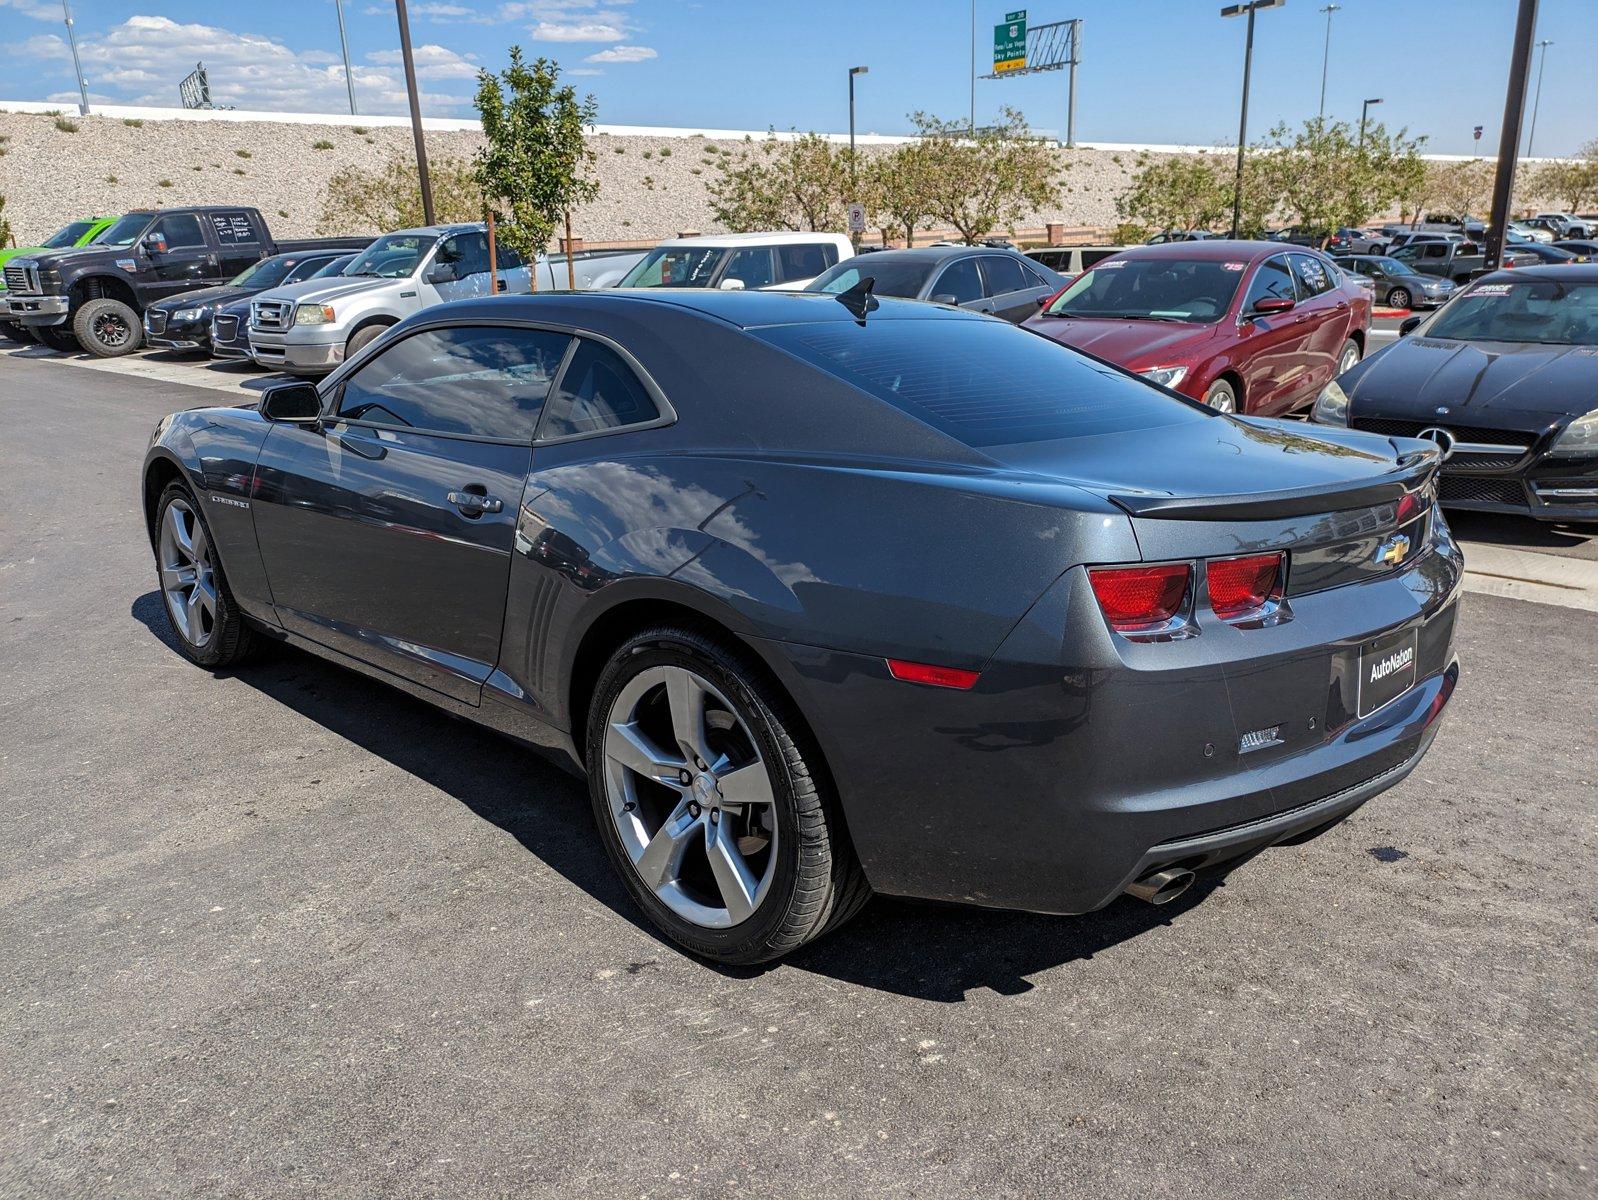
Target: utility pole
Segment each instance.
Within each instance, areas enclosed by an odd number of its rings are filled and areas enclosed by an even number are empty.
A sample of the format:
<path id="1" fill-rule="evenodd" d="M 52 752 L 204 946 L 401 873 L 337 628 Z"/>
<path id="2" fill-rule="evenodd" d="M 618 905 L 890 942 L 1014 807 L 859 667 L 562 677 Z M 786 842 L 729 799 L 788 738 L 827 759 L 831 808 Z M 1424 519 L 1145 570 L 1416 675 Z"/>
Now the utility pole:
<path id="1" fill-rule="evenodd" d="M 419 173 L 419 179 L 425 224 L 432 226 L 435 222 L 433 200 L 431 190 L 408 20 L 406 0 L 395 0 L 414 141 Z"/>
<path id="2" fill-rule="evenodd" d="M 1484 268 L 1488 271 L 1498 270 L 1502 263 L 1505 231 L 1509 217 L 1516 172 L 1516 155 L 1523 118 L 1533 40 L 1538 10 L 1538 0 L 1520 0 L 1507 88 L 1491 214 L 1486 237 Z"/>
<path id="3" fill-rule="evenodd" d="M 1340 10 L 1341 5 L 1330 3 L 1318 10 L 1326 14 L 1326 23 L 1325 46 L 1323 53 L 1323 70 L 1320 94 L 1320 101 L 1318 115 L 1324 119 L 1327 80 L 1329 63 L 1329 53 L 1332 19 L 1332 14 Z"/>
<path id="4" fill-rule="evenodd" d="M 1537 43 L 1537 47 L 1541 50 L 1532 112 L 1527 141 L 1526 158 L 1532 157 L 1532 150 L 1535 133 L 1535 128 L 1540 102 L 1540 96 L 1543 74 L 1546 63 L 1546 55 L 1547 47 L 1555 43 L 1551 40 L 1542 40 Z"/>
<path id="5" fill-rule="evenodd" d="M 1233 213 L 1230 236 L 1236 238 L 1239 232 L 1246 140 L 1249 95 L 1255 16 L 1257 10 L 1282 6 L 1286 0 L 1248 0 L 1248 2 L 1230 5 L 1220 10 L 1220 15 L 1225 18 L 1246 14 L 1247 26 L 1238 145 L 1237 150 Z"/>
<path id="6" fill-rule="evenodd" d="M 342 0 L 334 0 L 337 18 L 348 95 L 349 109 L 351 115 L 356 115 L 357 109 L 353 89 L 353 82 L 345 23 L 342 8 Z"/>
<path id="7" fill-rule="evenodd" d="M 68 0 L 62 0 L 65 25 L 67 30 L 76 80 L 80 94 L 79 113 L 85 116 L 90 112 L 85 79 L 82 73 L 75 33 L 74 21 Z"/>

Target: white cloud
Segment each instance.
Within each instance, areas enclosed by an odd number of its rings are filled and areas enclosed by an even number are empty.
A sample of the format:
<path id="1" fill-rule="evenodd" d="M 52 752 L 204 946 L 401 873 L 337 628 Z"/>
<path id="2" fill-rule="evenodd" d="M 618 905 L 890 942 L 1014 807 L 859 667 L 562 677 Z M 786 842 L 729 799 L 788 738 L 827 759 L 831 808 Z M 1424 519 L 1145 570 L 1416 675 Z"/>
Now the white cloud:
<path id="1" fill-rule="evenodd" d="M 474 56 L 463 56 L 445 47 L 435 44 L 425 44 L 413 47 L 413 58 L 418 78 L 438 80 L 449 79 L 475 79 L 478 71 Z M 404 66 L 401 50 L 394 49 L 370 53 L 367 57 L 370 61 L 385 66 Z"/>
<path id="2" fill-rule="evenodd" d="M 423 3 L 412 6 L 409 11 L 435 20 L 444 21 L 459 19 L 476 15 L 475 10 L 461 5 L 445 3 Z"/>
<path id="3" fill-rule="evenodd" d="M 532 40 L 566 42 L 614 42 L 620 40 L 627 35 L 621 25 L 591 20 L 563 21 L 547 21 L 541 20 L 528 27 Z"/>
<path id="4" fill-rule="evenodd" d="M 71 57 L 67 42 L 62 38 L 53 34 L 32 36 L 22 43 L 20 57 L 24 59 L 62 59 Z"/>
<path id="5" fill-rule="evenodd" d="M 658 58 L 657 51 L 651 48 L 640 46 L 619 45 L 588 56 L 583 61 L 590 63 L 632 63 Z"/>
<path id="6" fill-rule="evenodd" d="M 322 50 L 298 52 L 271 38 L 198 23 L 180 23 L 163 16 L 136 15 L 99 37 L 79 40 L 84 72 L 92 86 L 120 89 L 119 102 L 172 106 L 177 103 L 177 84 L 199 58 L 206 63 L 213 103 L 269 111 L 339 112 L 347 105 L 342 62 Z M 407 106 L 402 72 L 380 62 L 375 65 L 353 64 L 352 73 L 360 110 L 370 113 L 403 113 Z M 428 72 L 419 64 L 418 74 L 431 79 L 463 78 L 474 73 L 466 60 L 442 47 L 429 46 Z M 435 111 L 463 109 L 469 105 L 469 97 L 424 91 L 423 105 Z"/>
<path id="7" fill-rule="evenodd" d="M 563 74 L 569 76 L 601 76 L 605 74 L 603 70 L 592 68 L 576 68 L 563 71 Z"/>
<path id="8" fill-rule="evenodd" d="M 64 17 L 59 3 L 49 3 L 44 0 L 0 0 L 0 9 L 8 8 L 33 19 L 59 21 Z"/>

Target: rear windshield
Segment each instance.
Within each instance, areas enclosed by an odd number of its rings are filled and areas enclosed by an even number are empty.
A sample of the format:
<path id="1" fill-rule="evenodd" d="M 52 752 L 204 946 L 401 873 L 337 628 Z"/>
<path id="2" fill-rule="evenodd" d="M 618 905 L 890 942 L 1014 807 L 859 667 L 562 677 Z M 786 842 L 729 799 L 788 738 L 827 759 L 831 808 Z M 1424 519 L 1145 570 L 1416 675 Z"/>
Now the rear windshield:
<path id="1" fill-rule="evenodd" d="M 1593 346 L 1598 344 L 1598 282 L 1567 283 L 1553 279 L 1481 282 L 1449 304 L 1422 332 L 1429 337 L 1475 341 L 1491 341 Z"/>
<path id="2" fill-rule="evenodd" d="M 838 264 L 814 280 L 805 290 L 828 293 L 842 293 L 858 285 L 862 278 L 869 277 L 874 280 L 872 291 L 874 295 L 916 299 L 928 277 L 930 264 L 924 261 L 875 261 L 875 255 Z"/>
<path id="3" fill-rule="evenodd" d="M 1207 419 L 1199 411 L 1149 385 L 1127 377 L 1042 336 L 996 320 L 948 320 L 878 319 L 860 325 L 852 322 L 765 327 L 749 332 L 970 446 L 995 446 L 1137 430 Z"/>
<path id="4" fill-rule="evenodd" d="M 1079 278 L 1044 310 L 1048 315 L 1087 318 L 1138 319 L 1214 323 L 1228 312 L 1246 266 L 1245 262 L 1187 261 L 1164 258 L 1104 260 Z"/>

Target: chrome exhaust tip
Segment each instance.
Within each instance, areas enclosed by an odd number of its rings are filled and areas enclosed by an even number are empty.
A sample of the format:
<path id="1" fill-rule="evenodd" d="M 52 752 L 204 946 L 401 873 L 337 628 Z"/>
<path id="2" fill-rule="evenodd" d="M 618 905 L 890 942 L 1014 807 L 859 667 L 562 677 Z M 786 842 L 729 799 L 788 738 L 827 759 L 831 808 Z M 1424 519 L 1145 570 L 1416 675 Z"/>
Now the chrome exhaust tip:
<path id="1" fill-rule="evenodd" d="M 1156 906 L 1168 903 L 1183 894 L 1194 883 L 1195 876 L 1193 871 L 1183 868 L 1168 868 L 1155 871 L 1137 880 L 1126 888 L 1126 893 Z"/>

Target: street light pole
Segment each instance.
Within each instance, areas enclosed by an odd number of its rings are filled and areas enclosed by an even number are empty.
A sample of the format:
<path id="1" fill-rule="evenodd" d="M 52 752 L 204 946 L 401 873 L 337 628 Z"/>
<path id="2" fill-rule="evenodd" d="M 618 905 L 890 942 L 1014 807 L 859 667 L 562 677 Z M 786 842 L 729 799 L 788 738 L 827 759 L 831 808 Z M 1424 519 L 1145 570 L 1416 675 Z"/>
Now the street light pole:
<path id="1" fill-rule="evenodd" d="M 1244 163 L 1255 14 L 1258 10 L 1283 6 L 1286 0 L 1248 0 L 1248 2 L 1230 5 L 1219 10 L 1223 18 L 1247 14 L 1247 27 L 1234 196 L 1234 201 L 1230 236 L 1236 238 L 1239 232 Z"/>
<path id="2" fill-rule="evenodd" d="M 1383 98 L 1370 98 L 1363 102 L 1358 141 L 1358 148 L 1362 150 L 1364 141 L 1369 107 L 1383 103 Z"/>
<path id="3" fill-rule="evenodd" d="M 976 60 L 977 46 L 977 23 L 976 0 L 972 0 L 971 9 L 971 36 L 969 69 L 970 79 L 970 122 L 969 127 L 973 137 L 975 132 L 975 106 L 977 70 Z"/>
<path id="4" fill-rule="evenodd" d="M 1329 53 L 1332 19 L 1332 14 L 1340 10 L 1341 5 L 1330 3 L 1318 10 L 1326 14 L 1326 23 L 1325 46 L 1323 53 L 1323 71 L 1320 94 L 1319 116 L 1324 119 L 1325 102 L 1329 61 Z"/>
<path id="5" fill-rule="evenodd" d="M 1502 125 L 1491 215 L 1486 236 L 1484 270 L 1496 271 L 1502 264 L 1505 229 L 1509 218 L 1517 164 L 1516 154 L 1523 119 L 1532 48 L 1538 10 L 1538 0 L 1519 0 L 1516 30 L 1513 45 Z"/>
<path id="6" fill-rule="evenodd" d="M 357 111 L 353 88 L 353 83 L 345 23 L 342 8 L 342 0 L 334 0 L 342 52 L 350 114 L 355 115 Z"/>
<path id="7" fill-rule="evenodd" d="M 68 0 L 62 0 L 64 20 L 68 35 L 76 80 L 80 94 L 80 115 L 88 115 L 90 110 L 87 96 L 86 83 L 81 68 L 73 18 Z"/>
<path id="8" fill-rule="evenodd" d="M 434 210 L 411 43 L 406 0 L 395 0 L 404 68 L 419 176 L 419 180 L 425 224 L 434 225 Z"/>
<path id="9" fill-rule="evenodd" d="M 1535 128 L 1540 100 L 1540 95 L 1543 73 L 1546 63 L 1546 51 L 1548 46 L 1554 44 L 1552 40 L 1543 40 L 1538 42 L 1537 47 L 1542 51 L 1539 61 L 1537 80 L 1527 142 L 1526 157 L 1531 158 L 1535 132 Z"/>
<path id="10" fill-rule="evenodd" d="M 869 73 L 869 66 L 857 66 L 849 68 L 848 75 L 849 97 L 849 123 L 851 186 L 852 190 L 858 191 L 858 177 L 856 151 L 855 90 L 855 76 Z"/>

